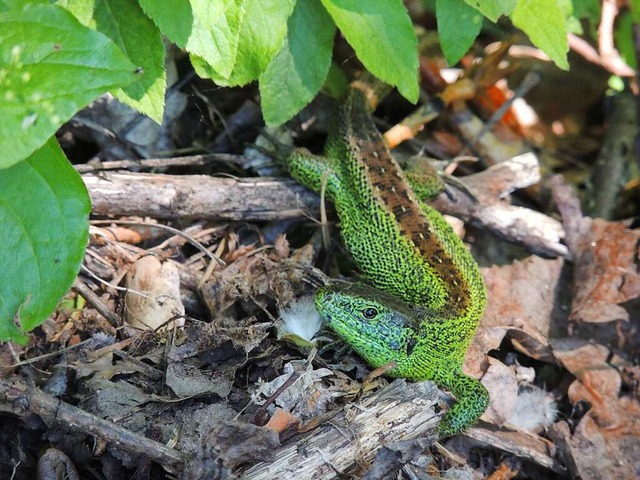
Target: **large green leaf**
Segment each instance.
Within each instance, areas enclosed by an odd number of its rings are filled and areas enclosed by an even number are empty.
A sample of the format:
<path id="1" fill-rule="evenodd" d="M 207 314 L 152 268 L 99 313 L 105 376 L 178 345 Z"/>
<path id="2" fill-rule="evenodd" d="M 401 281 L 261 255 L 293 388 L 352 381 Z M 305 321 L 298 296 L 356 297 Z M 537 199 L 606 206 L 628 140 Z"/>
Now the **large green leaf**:
<path id="1" fill-rule="evenodd" d="M 400 93 L 410 101 L 416 102 L 419 94 L 417 73 L 418 63 L 417 40 L 411 20 L 401 0 L 372 1 L 368 0 L 322 0 L 323 4 L 349 43 L 354 49 L 358 57 L 369 71 L 384 81 L 397 87 Z"/>
<path id="2" fill-rule="evenodd" d="M 637 69 L 637 63 L 633 32 L 634 26 L 633 18 L 631 12 L 625 12 L 618 16 L 614 36 L 616 46 L 625 62 L 633 69 Z"/>
<path id="3" fill-rule="evenodd" d="M 582 19 L 583 18 L 595 23 L 599 23 L 601 12 L 601 0 L 573 0 L 572 2 L 574 15 L 578 18 Z M 637 13 L 638 1 L 636 0 L 632 0 L 631 5 L 631 10 L 633 13 Z"/>
<path id="4" fill-rule="evenodd" d="M 246 10 L 242 23 L 236 62 L 230 75 L 224 77 L 202 58 L 197 56 L 192 56 L 192 63 L 199 76 L 212 78 L 219 86 L 233 86 L 244 85 L 258 78 L 281 47 L 287 32 L 287 21 L 291 14 L 295 3 L 295 0 L 247 0 L 245 4 Z M 308 27 L 315 30 L 315 19 L 310 17 Z M 313 7 L 315 0 L 310 2 L 306 1 L 301 3 Z"/>
<path id="5" fill-rule="evenodd" d="M 335 25 L 320 3 L 313 1 L 297 2 L 294 12 L 289 19 L 287 37 L 282 47 L 260 78 L 261 103 L 265 120 L 268 125 L 276 125 L 288 120 L 312 100 L 321 88 L 327 76 L 331 62 L 333 39 L 335 32 Z"/>
<path id="6" fill-rule="evenodd" d="M 247 0 L 139 0 L 141 7 L 150 16 L 160 29 L 170 40 L 194 55 L 201 57 L 222 77 L 228 77 L 231 73 L 236 62 L 242 22 L 245 14 L 245 4 Z"/>
<path id="7" fill-rule="evenodd" d="M 72 284 L 81 264 L 88 239 L 88 217 L 90 210 L 90 203 L 87 191 L 80 177 L 67 160 L 56 141 L 52 138 L 26 160 L 6 169 L 0 171 L 0 226 L 0 266 L 2 273 L 0 280 L 0 341 L 12 340 L 24 342 L 26 332 L 45 321 Z"/>
<path id="8" fill-rule="evenodd" d="M 161 124 L 162 123 L 166 85 L 166 76 L 164 68 L 165 50 L 160 31 L 151 19 L 145 15 L 137 2 L 129 0 L 63 0 L 58 3 L 68 9 L 84 25 L 102 33 L 111 39 L 128 57 L 136 67 L 141 67 L 142 71 L 135 82 L 114 91 L 115 97 Z"/>
<path id="9" fill-rule="evenodd" d="M 480 31 L 483 21 L 483 16 L 479 11 L 470 6 L 463 0 L 437 0 L 436 4 L 436 8 L 438 31 L 441 46 L 446 59 L 449 65 L 455 65 L 467 52 L 473 43 Z"/>
<path id="10" fill-rule="evenodd" d="M 565 17 L 555 0 L 519 0 L 512 14 L 512 20 L 515 25 L 526 33 L 535 46 L 542 50 L 555 62 L 557 66 L 565 70 L 569 67 L 567 59 L 568 45 Z"/>
<path id="11" fill-rule="evenodd" d="M 8 167 L 23 159 L 45 143 L 61 125 L 80 109 L 103 93 L 113 88 L 129 84 L 136 79 L 135 67 L 112 41 L 105 36 L 80 24 L 77 19 L 62 7 L 55 5 L 27 5 L 24 9 L 7 11 L 0 14 L 0 168 Z"/>
<path id="12" fill-rule="evenodd" d="M 32 4 L 45 4 L 52 3 L 48 0 L 0 0 L 0 8 L 2 11 L 9 10 L 18 10 L 24 7 L 27 3 Z"/>

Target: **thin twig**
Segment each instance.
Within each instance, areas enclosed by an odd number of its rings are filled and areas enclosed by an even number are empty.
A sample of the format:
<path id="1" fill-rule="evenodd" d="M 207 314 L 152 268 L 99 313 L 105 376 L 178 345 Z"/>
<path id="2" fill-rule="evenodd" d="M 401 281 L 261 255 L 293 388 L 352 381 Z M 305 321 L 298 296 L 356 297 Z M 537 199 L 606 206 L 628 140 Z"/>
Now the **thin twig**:
<path id="1" fill-rule="evenodd" d="M 603 67 L 614 74 L 625 77 L 634 77 L 635 71 L 624 62 L 614 45 L 613 30 L 615 20 L 618 14 L 618 9 L 616 0 L 605 0 L 602 2 L 601 19 L 598 29 L 598 48 Z"/>
<path id="2" fill-rule="evenodd" d="M 105 224 L 115 224 L 124 225 L 141 226 L 149 228 L 156 228 L 168 231 L 186 240 L 205 255 L 214 260 L 221 266 L 226 266 L 226 262 L 213 254 L 203 245 L 191 236 L 178 229 L 163 224 L 139 222 L 127 221 L 105 220 L 101 220 L 99 221 L 94 221 L 91 223 L 96 225 Z"/>
<path id="3" fill-rule="evenodd" d="M 474 145 L 499 122 L 506 113 L 516 99 L 524 97 L 528 92 L 540 82 L 541 78 L 540 74 L 538 72 L 530 71 L 524 78 L 518 87 L 513 91 L 513 95 L 502 104 L 493 114 L 491 118 L 487 121 L 470 146 Z"/>
<path id="4" fill-rule="evenodd" d="M 128 160 L 107 161 L 94 164 L 87 164 L 75 165 L 74 168 L 80 173 L 88 173 L 113 170 L 148 170 L 158 168 L 207 166 L 213 162 L 219 162 L 230 163 L 236 165 L 241 165 L 246 162 L 246 159 L 240 155 L 217 153 L 212 154 L 194 155 L 179 157 L 150 159 Z"/>
<path id="5" fill-rule="evenodd" d="M 80 279 L 76 278 L 73 288 L 96 310 L 109 322 L 112 327 L 117 328 L 119 327 L 121 323 L 119 319 L 97 295 Z"/>

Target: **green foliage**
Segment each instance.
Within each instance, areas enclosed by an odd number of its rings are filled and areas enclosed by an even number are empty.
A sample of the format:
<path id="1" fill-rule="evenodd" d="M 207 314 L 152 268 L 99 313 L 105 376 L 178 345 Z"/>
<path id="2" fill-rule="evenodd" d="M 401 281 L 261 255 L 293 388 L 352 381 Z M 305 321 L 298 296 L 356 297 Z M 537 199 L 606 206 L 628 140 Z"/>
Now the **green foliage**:
<path id="1" fill-rule="evenodd" d="M 133 83 L 113 91 L 114 95 L 121 101 L 151 118 L 158 123 L 162 123 L 166 85 L 166 75 L 164 70 L 165 50 L 160 31 L 150 18 L 146 16 L 138 4 L 129 0 L 68 0 L 58 2 L 69 10 L 82 24 L 107 36 L 121 49 L 135 66 L 141 68 L 142 72 Z"/>
<path id="2" fill-rule="evenodd" d="M 180 47 L 186 49 L 190 54 L 198 56 L 222 77 L 228 77 L 234 69 L 238 52 L 238 47 L 247 1 L 227 0 L 172 0 L 160 2 L 156 0 L 140 0 L 140 4 L 143 9 L 153 20 L 162 32 L 173 42 Z"/>
<path id="3" fill-rule="evenodd" d="M 615 44 L 624 60 L 631 68 L 636 69 L 638 63 L 634 35 L 634 30 L 640 22 L 640 0 L 632 0 L 629 5 L 629 10 L 621 13 L 617 20 L 615 25 L 614 36 Z"/>
<path id="4" fill-rule="evenodd" d="M 55 5 L 27 5 L 24 9 L 10 10 L 0 14 L 0 110 L 2 114 L 0 125 L 0 168 L 11 166 L 29 155 L 47 141 L 57 129 L 81 108 L 108 90 L 128 84 L 136 80 L 135 67 L 109 38 L 80 24 L 67 10 Z"/>
<path id="5" fill-rule="evenodd" d="M 479 11 L 469 5 L 463 0 L 437 0 L 436 5 L 437 20 L 440 42 L 445 53 L 448 63 L 452 65 L 458 62 L 467 52 L 472 45 L 479 33 L 483 22 L 483 16 Z"/>
<path id="6" fill-rule="evenodd" d="M 600 19 L 601 9 L 601 0 L 572 0 L 573 9 L 573 13 L 577 19 L 587 19 L 594 23 L 598 23 Z"/>
<path id="7" fill-rule="evenodd" d="M 265 120 L 268 125 L 280 124 L 288 119 L 312 100 L 320 89 L 326 79 L 330 67 L 335 26 L 328 14 L 318 2 L 297 2 L 295 9 L 288 22 L 287 36 L 280 50 L 260 77 L 260 89 Z"/>
<path id="8" fill-rule="evenodd" d="M 417 47 L 417 39 L 413 30 L 411 20 L 403 6 L 401 0 L 390 0 L 375 2 L 368 0 L 321 0 L 323 4 L 349 43 L 354 49 L 358 57 L 369 71 L 386 82 L 397 87 L 400 93 L 412 102 L 416 102 L 418 98 L 417 70 L 418 66 Z"/>
<path id="9" fill-rule="evenodd" d="M 114 0 L 0 0 L 0 212 L 3 222 L 0 237 L 6 250 L 0 255 L 5 274 L 0 282 L 0 339 L 24 339 L 23 334 L 44 320 L 76 275 L 86 242 L 87 195 L 53 139 L 55 131 L 85 105 L 107 92 L 157 121 L 162 121 L 166 83 L 163 36 L 188 52 L 198 75 L 212 78 L 218 85 L 235 86 L 258 80 L 265 120 L 273 126 L 289 119 L 314 98 L 321 88 L 338 96 L 345 86 L 345 78 L 332 60 L 333 43 L 337 28 L 369 71 L 396 87 L 411 102 L 418 99 L 418 63 L 417 40 L 410 17 L 401 0 Z M 437 15 L 443 51 L 452 65 L 472 46 L 485 18 L 493 22 L 506 15 L 561 66 L 566 67 L 566 30 L 574 18 L 593 17 L 598 13 L 597 0 L 573 1 L 573 14 L 566 0 L 437 0 Z"/>
<path id="10" fill-rule="evenodd" d="M 491 21 L 496 22 L 500 16 L 509 16 L 513 10 L 518 0 L 464 0 L 468 5 L 473 7 L 479 11 Z"/>
<path id="11" fill-rule="evenodd" d="M 463 0 L 436 0 L 436 12 L 442 50 L 449 64 L 453 65 L 460 59 L 472 44 L 480 30 L 472 10 L 479 12 L 491 21 L 495 22 L 502 16 L 509 17 L 515 25 L 528 35 L 533 44 L 545 52 L 561 69 L 569 69 L 566 57 L 568 51 L 567 32 L 567 24 L 574 29 L 576 25 L 569 16 L 571 11 L 571 0 L 464 0 L 466 5 L 462 5 Z"/>
<path id="12" fill-rule="evenodd" d="M 80 177 L 67 160 L 55 139 L 51 139 L 22 162 L 0 172 L 0 245 L 0 262 L 3 272 L 0 284 L 0 340 L 26 341 L 25 333 L 44 322 L 54 309 L 59 300 L 71 286 L 79 270 L 88 238 L 88 219 L 90 203 L 86 189 Z"/>
<path id="13" fill-rule="evenodd" d="M 626 12 L 618 18 L 614 34 L 615 43 L 624 61 L 631 67 L 635 69 L 637 66 L 636 52 L 633 40 L 633 27 L 634 21 L 633 16 L 630 12 Z"/>
<path id="14" fill-rule="evenodd" d="M 545 52 L 561 68 L 566 70 L 569 66 L 567 60 L 568 45 L 566 33 L 566 23 L 565 18 L 558 5 L 557 0 L 519 0 L 512 14 L 512 20 L 515 26 L 523 30 L 528 35 L 532 42 Z"/>
<path id="15" fill-rule="evenodd" d="M 221 86 L 229 86 L 244 85 L 257 79 L 280 49 L 287 34 L 287 21 L 291 14 L 295 3 L 294 0 L 252 0 L 246 2 L 245 14 L 239 28 L 240 33 L 237 56 L 233 59 L 229 58 L 228 61 L 232 68 L 228 74 L 218 71 L 212 64 L 208 64 L 204 58 L 196 55 L 191 55 L 192 63 L 199 76 L 212 79 Z M 316 2 L 301 2 L 305 4 Z"/>

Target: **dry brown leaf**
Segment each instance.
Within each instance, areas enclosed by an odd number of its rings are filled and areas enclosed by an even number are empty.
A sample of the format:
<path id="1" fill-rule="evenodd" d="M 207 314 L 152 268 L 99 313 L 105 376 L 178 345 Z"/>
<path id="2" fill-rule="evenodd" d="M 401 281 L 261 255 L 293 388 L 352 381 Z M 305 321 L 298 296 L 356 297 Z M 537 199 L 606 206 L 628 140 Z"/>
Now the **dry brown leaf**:
<path id="1" fill-rule="evenodd" d="M 284 259 L 289 257 L 290 253 L 290 248 L 289 243 L 285 235 L 278 235 L 274 243 L 274 251 L 276 259 Z"/>
<path id="2" fill-rule="evenodd" d="M 553 341 L 554 353 L 561 362 L 576 378 L 569 388 L 568 395 L 572 405 L 582 400 L 589 402 L 592 406 L 587 415 L 592 418 L 597 426 L 607 432 L 625 435 L 640 435 L 640 403 L 637 398 L 621 395 L 622 380 L 619 371 L 608 363 L 609 349 L 603 346 L 573 338 Z"/>
<path id="3" fill-rule="evenodd" d="M 585 217 L 584 222 L 590 227 L 573 252 L 575 257 L 574 274 L 574 297 L 571 314 L 571 319 L 587 322 L 606 322 L 629 319 L 628 312 L 618 304 L 640 297 L 640 265 L 637 261 L 640 257 L 640 232 L 627 229 L 624 225 L 597 219 L 589 219 Z"/>
<path id="4" fill-rule="evenodd" d="M 463 369 L 464 373 L 478 379 L 482 376 L 487 366 L 487 352 L 497 349 L 499 347 L 508 331 L 506 327 L 486 327 L 480 326 L 467 352 Z"/>
<path id="5" fill-rule="evenodd" d="M 206 372 L 198 368 L 191 367 L 185 363 L 173 362 L 167 366 L 165 383 L 178 397 L 182 398 L 205 394 L 209 394 L 213 393 L 225 399 L 230 393 L 233 383 L 233 372 L 226 371 Z"/>
<path id="6" fill-rule="evenodd" d="M 465 366 L 466 372 L 476 377 L 483 370 L 484 356 L 490 350 L 497 349 L 507 333 L 511 335 L 516 348 L 531 357 L 540 360 L 551 362 L 553 358 L 547 339 L 553 314 L 557 287 L 563 263 L 562 259 L 546 260 L 536 256 L 531 256 L 522 261 L 518 261 L 506 266 L 496 266 L 481 269 L 489 293 L 487 306 L 478 331 L 467 354 Z"/>
<path id="7" fill-rule="evenodd" d="M 574 258 L 574 295 L 570 317 L 574 320 L 595 323 L 600 323 L 629 319 L 628 312 L 618 304 L 640 297 L 640 232 L 628 229 L 622 224 L 582 216 L 578 199 L 567 184 L 557 175 L 549 181 L 553 191 L 554 198 L 561 213 L 566 233 L 566 241 Z"/>
<path id="8" fill-rule="evenodd" d="M 302 272 L 298 264 L 290 259 L 279 259 L 275 260 L 264 250 L 251 255 L 242 257 L 230 264 L 222 270 L 213 272 L 212 277 L 201 287 L 201 294 L 213 318 L 220 316 L 228 309 L 240 303 L 244 305 L 252 304 L 255 309 L 255 303 L 263 297 L 268 300 L 275 298 L 283 304 L 290 303 L 301 290 L 292 286 L 302 284 Z M 280 248 L 281 253 L 285 248 Z"/>
<path id="9" fill-rule="evenodd" d="M 302 421 L 307 421 L 312 418 L 319 416 L 325 413 L 335 401 L 336 397 L 343 395 L 349 388 L 347 384 L 327 368 L 313 369 L 307 361 L 293 361 L 284 365 L 282 374 L 269 382 L 263 383 L 252 393 L 252 399 L 257 404 L 263 404 L 265 400 L 269 398 L 290 379 L 292 373 L 297 372 L 301 375 L 275 398 L 273 402 L 276 407 L 284 409 Z"/>
<path id="10" fill-rule="evenodd" d="M 565 422 L 559 422 L 553 426 L 551 435 L 554 442 L 562 454 L 573 478 L 586 478 L 596 480 L 605 480 L 616 477 L 610 476 L 612 468 L 611 460 L 607 455 L 604 440 L 600 431 L 589 417 L 585 417 L 580 423 L 576 432 L 572 435 L 568 426 Z"/>
<path id="11" fill-rule="evenodd" d="M 273 430 L 279 433 L 282 433 L 290 427 L 296 425 L 300 423 L 300 419 L 296 417 L 287 411 L 277 407 L 265 427 Z"/>
<path id="12" fill-rule="evenodd" d="M 489 295 L 487 306 L 482 322 L 482 326 L 512 326 L 520 329 L 540 332 L 544 337 L 548 336 L 555 298 L 555 292 L 563 262 L 562 259 L 547 260 L 536 256 L 531 256 L 522 261 L 516 261 L 507 266 L 496 266 L 483 270 L 483 274 Z"/>

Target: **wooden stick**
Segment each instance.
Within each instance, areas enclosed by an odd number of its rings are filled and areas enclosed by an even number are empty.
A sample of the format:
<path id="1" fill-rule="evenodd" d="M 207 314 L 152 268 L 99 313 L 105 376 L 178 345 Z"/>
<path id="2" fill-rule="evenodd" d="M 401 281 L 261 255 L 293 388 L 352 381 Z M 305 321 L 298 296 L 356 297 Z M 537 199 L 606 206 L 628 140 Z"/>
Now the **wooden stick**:
<path id="1" fill-rule="evenodd" d="M 183 467 L 187 459 L 185 455 L 158 442 L 149 439 L 60 400 L 43 392 L 38 388 L 17 380 L 0 380 L 0 410 L 21 414 L 29 412 L 37 414 L 49 425 L 55 423 L 63 426 L 98 438 L 131 452 L 142 455 L 161 465 L 168 471 L 172 473 L 179 473 Z"/>

